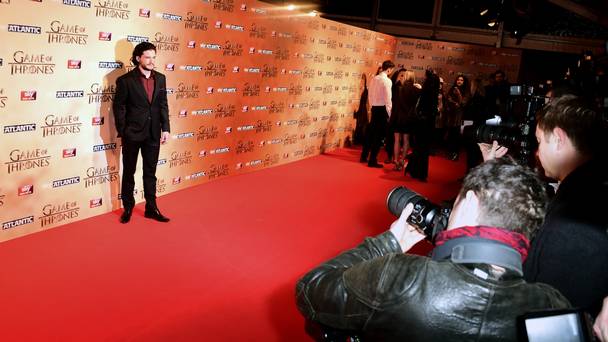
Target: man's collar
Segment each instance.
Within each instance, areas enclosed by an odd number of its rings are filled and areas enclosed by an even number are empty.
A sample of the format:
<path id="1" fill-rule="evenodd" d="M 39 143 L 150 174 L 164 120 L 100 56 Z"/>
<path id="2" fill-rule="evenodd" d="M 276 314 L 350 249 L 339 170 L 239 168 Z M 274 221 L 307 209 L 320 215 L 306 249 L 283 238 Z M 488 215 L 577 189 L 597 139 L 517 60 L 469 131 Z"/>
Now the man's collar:
<path id="1" fill-rule="evenodd" d="M 137 70 L 136 73 L 139 77 L 149 78 L 145 76 L 138 65 L 135 69 Z M 153 70 L 151 70 L 150 78 L 154 78 L 155 76 L 155 71 Z"/>

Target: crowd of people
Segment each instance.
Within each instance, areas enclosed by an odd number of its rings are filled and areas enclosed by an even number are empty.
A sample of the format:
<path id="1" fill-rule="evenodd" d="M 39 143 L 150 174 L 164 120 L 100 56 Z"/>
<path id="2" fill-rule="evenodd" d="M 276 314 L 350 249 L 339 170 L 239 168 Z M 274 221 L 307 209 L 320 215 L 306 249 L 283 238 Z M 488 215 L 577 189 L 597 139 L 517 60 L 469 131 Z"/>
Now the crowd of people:
<path id="1" fill-rule="evenodd" d="M 535 135 L 538 143 L 537 157 L 540 165 L 534 169 L 516 162 L 509 156 L 507 148 L 498 144 L 481 144 L 475 149 L 481 162 L 466 174 L 445 230 L 432 239 L 435 246 L 431 257 L 406 254 L 410 248 L 426 236 L 407 221 L 413 209 L 411 202 L 386 232 L 366 239 L 359 245 L 318 266 L 301 278 L 296 287 L 297 307 L 308 320 L 373 341 L 517 341 L 517 317 L 534 311 L 573 308 L 582 309 L 595 319 L 593 329 L 599 341 L 608 342 L 608 217 L 605 213 L 608 195 L 608 120 L 603 112 L 582 96 L 554 91 L 548 102 L 536 115 Z M 396 168 L 424 182 L 428 174 L 428 158 L 436 132 L 446 139 L 446 156 L 455 160 L 461 149 L 460 125 L 464 117 L 481 122 L 494 115 L 508 116 L 507 105 L 509 89 L 503 72 L 495 72 L 492 85 L 484 86 L 479 78 L 469 83 L 466 77 L 459 75 L 445 95 L 441 94 L 441 78 L 430 70 L 426 71 L 424 83 L 420 86 L 407 70 L 396 70 L 392 83 L 388 77 L 395 65 L 387 60 L 378 75 L 370 81 L 369 97 L 372 117 L 361 136 L 364 152 L 360 158 L 372 167 L 378 167 L 377 154 L 387 130 L 394 139 L 390 153 Z M 557 182 L 555 194 L 548 192 L 546 184 L 548 178 Z M 411 142 L 414 148 L 410 156 L 406 155 Z"/>

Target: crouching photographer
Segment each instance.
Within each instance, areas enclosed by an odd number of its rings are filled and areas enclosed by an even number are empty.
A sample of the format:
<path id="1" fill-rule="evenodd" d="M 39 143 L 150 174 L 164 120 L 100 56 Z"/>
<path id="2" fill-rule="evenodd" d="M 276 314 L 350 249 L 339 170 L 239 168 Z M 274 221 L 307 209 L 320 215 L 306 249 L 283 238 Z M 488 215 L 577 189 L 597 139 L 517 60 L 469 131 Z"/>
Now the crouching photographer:
<path id="1" fill-rule="evenodd" d="M 526 312 L 569 307 L 568 301 L 554 289 L 544 284 L 527 284 L 522 277 L 522 263 L 526 258 L 529 245 L 528 240 L 541 223 L 545 212 L 546 197 L 543 185 L 533 173 L 507 158 L 482 163 L 466 176 L 444 231 L 435 230 L 442 214 L 437 214 L 438 220 L 428 220 L 416 196 L 406 196 L 397 207 L 405 206 L 400 216 L 385 233 L 369 238 L 353 249 L 346 251 L 309 272 L 300 279 L 296 288 L 297 305 L 302 314 L 309 320 L 356 335 L 363 341 L 461 341 L 465 340 L 516 341 L 516 317 Z M 436 243 L 431 257 L 403 254 L 426 236 Z M 428 227 L 428 221 L 432 226 L 423 233 L 418 229 Z M 415 220 L 409 219 L 412 212 L 420 218 Z M 396 203 L 389 198 L 389 208 Z"/>

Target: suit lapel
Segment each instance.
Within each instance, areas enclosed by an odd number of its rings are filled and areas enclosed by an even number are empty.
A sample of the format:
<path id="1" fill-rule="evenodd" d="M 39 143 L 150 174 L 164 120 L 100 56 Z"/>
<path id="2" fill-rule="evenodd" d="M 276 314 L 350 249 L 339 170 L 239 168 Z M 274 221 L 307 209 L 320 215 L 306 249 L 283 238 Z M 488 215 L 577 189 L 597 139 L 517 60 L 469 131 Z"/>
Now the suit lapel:
<path id="1" fill-rule="evenodd" d="M 154 70 L 152 71 L 154 78 L 154 87 L 152 99 L 150 103 L 150 104 L 154 103 L 156 97 L 159 91 L 159 78 L 156 76 L 158 76 Z"/>
<path id="2" fill-rule="evenodd" d="M 141 81 L 140 76 L 140 72 L 138 69 L 134 69 L 132 74 L 133 80 L 135 84 L 135 88 L 140 95 L 141 96 L 145 99 L 145 101 L 149 103 L 147 95 L 144 87 Z"/>

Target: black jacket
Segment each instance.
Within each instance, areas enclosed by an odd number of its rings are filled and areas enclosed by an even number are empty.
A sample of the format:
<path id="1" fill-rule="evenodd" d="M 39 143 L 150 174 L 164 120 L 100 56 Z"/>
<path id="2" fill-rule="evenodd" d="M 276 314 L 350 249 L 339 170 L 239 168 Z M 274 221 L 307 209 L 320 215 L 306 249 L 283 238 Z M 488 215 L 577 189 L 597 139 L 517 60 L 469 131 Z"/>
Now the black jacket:
<path id="1" fill-rule="evenodd" d="M 601 308 L 603 298 L 608 295 L 608 171 L 597 162 L 589 162 L 576 169 L 562 181 L 555 196 L 550 204 L 543 224 L 533 240 L 524 268 L 525 279 L 531 282 L 543 282 L 555 287 L 575 306 L 586 309 L 595 317 Z"/>
<path id="2" fill-rule="evenodd" d="M 169 133 L 170 127 L 168 113 L 168 108 L 166 88 L 166 79 L 164 75 L 156 71 L 152 71 L 155 78 L 155 86 L 151 104 L 148 100 L 146 92 L 140 79 L 140 71 L 136 68 L 128 73 L 118 78 L 116 82 L 116 92 L 113 104 L 113 108 L 118 136 L 133 141 L 142 141 L 149 137 L 154 141 L 159 141 L 161 130 Z"/>
<path id="3" fill-rule="evenodd" d="M 489 265 L 480 264 L 470 265 L 455 264 L 448 260 L 434 261 L 426 257 L 403 254 L 398 243 L 390 231 L 373 238 L 368 238 L 359 246 L 343 253 L 306 274 L 297 284 L 296 292 L 298 308 L 306 318 L 334 328 L 354 331 L 366 341 L 516 341 L 516 316 L 535 310 L 569 307 L 567 300 L 554 289 L 544 284 L 529 284 L 513 272 L 508 271 L 499 278 L 492 277 Z M 474 273 L 475 268 L 490 274 L 489 278 L 483 279 Z"/>

